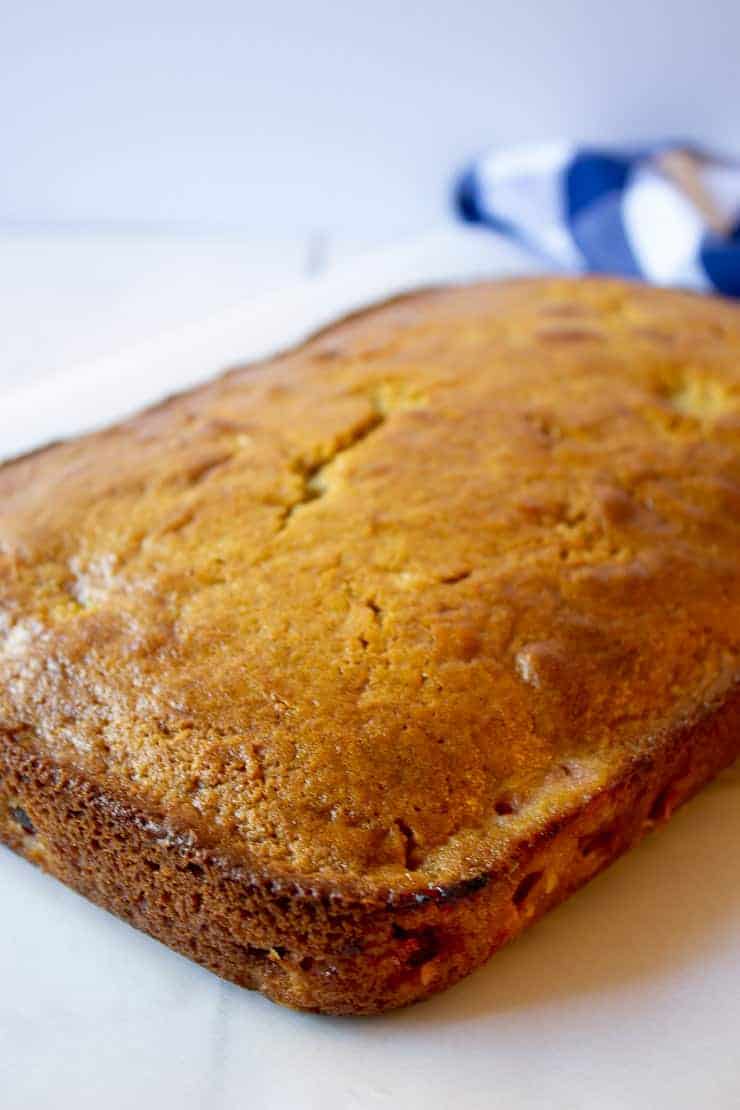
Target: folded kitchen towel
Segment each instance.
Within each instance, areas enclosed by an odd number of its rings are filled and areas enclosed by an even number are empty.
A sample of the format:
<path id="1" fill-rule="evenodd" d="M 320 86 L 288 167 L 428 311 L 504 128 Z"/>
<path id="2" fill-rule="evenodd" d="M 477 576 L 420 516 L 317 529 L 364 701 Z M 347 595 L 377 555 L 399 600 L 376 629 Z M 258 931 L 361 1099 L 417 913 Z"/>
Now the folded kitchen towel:
<path id="1" fill-rule="evenodd" d="M 458 180 L 454 194 L 457 213 L 466 221 L 483 224 L 528 246 L 555 266 L 567 271 L 621 274 L 662 284 L 712 290 L 740 297 L 740 162 L 686 143 L 663 143 L 631 149 L 594 148 L 555 143 L 485 153 L 472 164 Z"/>

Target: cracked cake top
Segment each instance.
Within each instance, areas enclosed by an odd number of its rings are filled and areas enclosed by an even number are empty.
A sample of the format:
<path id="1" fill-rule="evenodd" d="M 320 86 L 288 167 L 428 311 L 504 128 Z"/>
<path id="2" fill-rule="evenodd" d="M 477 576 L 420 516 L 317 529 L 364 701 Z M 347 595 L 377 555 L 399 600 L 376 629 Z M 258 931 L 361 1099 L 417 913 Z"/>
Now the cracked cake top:
<path id="1" fill-rule="evenodd" d="M 542 279 L 418 293 L 334 325 L 296 350 L 229 374 L 101 432 L 36 453 L 0 468 L 0 726 L 21 736 L 28 730 L 53 758 L 88 772 L 177 830 L 206 830 L 214 849 L 257 870 L 408 888 L 490 868 L 519 830 L 595 790 L 655 737 L 737 682 L 740 620 L 740 316 L 731 305 L 613 282 Z"/>

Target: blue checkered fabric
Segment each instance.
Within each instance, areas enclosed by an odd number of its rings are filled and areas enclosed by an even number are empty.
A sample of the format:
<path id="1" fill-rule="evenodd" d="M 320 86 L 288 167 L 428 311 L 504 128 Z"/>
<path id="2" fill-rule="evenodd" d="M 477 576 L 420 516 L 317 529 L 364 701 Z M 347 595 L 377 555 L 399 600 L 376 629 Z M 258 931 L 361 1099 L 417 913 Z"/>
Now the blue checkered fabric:
<path id="1" fill-rule="evenodd" d="M 484 225 L 527 246 L 552 266 L 565 271 L 621 274 L 661 284 L 711 290 L 740 297 L 740 163 L 685 144 L 662 143 L 631 149 L 599 149 L 559 143 L 486 153 L 474 161 L 456 183 L 455 203 L 458 214 L 467 221 Z M 662 169 L 662 155 L 677 150 L 690 153 L 701 188 L 726 219 L 722 234 L 711 230 L 694 198 Z"/>

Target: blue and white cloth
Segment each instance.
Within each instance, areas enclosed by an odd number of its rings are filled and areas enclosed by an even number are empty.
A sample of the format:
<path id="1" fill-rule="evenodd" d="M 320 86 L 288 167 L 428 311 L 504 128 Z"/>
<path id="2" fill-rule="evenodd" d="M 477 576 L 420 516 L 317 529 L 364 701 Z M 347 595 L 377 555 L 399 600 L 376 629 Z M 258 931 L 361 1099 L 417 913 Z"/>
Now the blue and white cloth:
<path id="1" fill-rule="evenodd" d="M 558 143 L 486 153 L 476 160 L 458 181 L 454 197 L 458 214 L 466 221 L 483 224 L 522 243 L 542 256 L 549 264 L 566 271 L 608 273 L 640 278 L 662 285 L 674 285 L 740 296 L 740 163 L 686 144 L 658 144 L 637 149 L 599 149 Z M 710 229 L 699 204 L 661 168 L 664 154 L 677 151 L 690 155 L 701 189 L 726 220 L 722 235 Z"/>

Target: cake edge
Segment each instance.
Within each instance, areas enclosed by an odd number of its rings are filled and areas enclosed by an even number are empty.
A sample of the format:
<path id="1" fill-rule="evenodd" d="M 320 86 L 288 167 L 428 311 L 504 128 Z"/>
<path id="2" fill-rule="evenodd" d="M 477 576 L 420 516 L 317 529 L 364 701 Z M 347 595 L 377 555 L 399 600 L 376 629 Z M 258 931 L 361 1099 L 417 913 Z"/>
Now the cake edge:
<path id="1" fill-rule="evenodd" d="M 654 743 L 653 748 L 571 813 L 557 815 L 519 841 L 494 871 L 414 891 L 383 889 L 370 896 L 345 884 L 330 885 L 281 876 L 253 875 L 220 856 L 192 833 L 177 833 L 160 819 L 71 769 L 58 765 L 10 732 L 0 733 L 0 841 L 100 906 L 220 976 L 294 1008 L 333 1014 L 372 1014 L 406 1005 L 449 987 L 486 962 L 501 947 L 619 857 L 740 755 L 740 682 L 719 705 L 710 706 Z"/>

